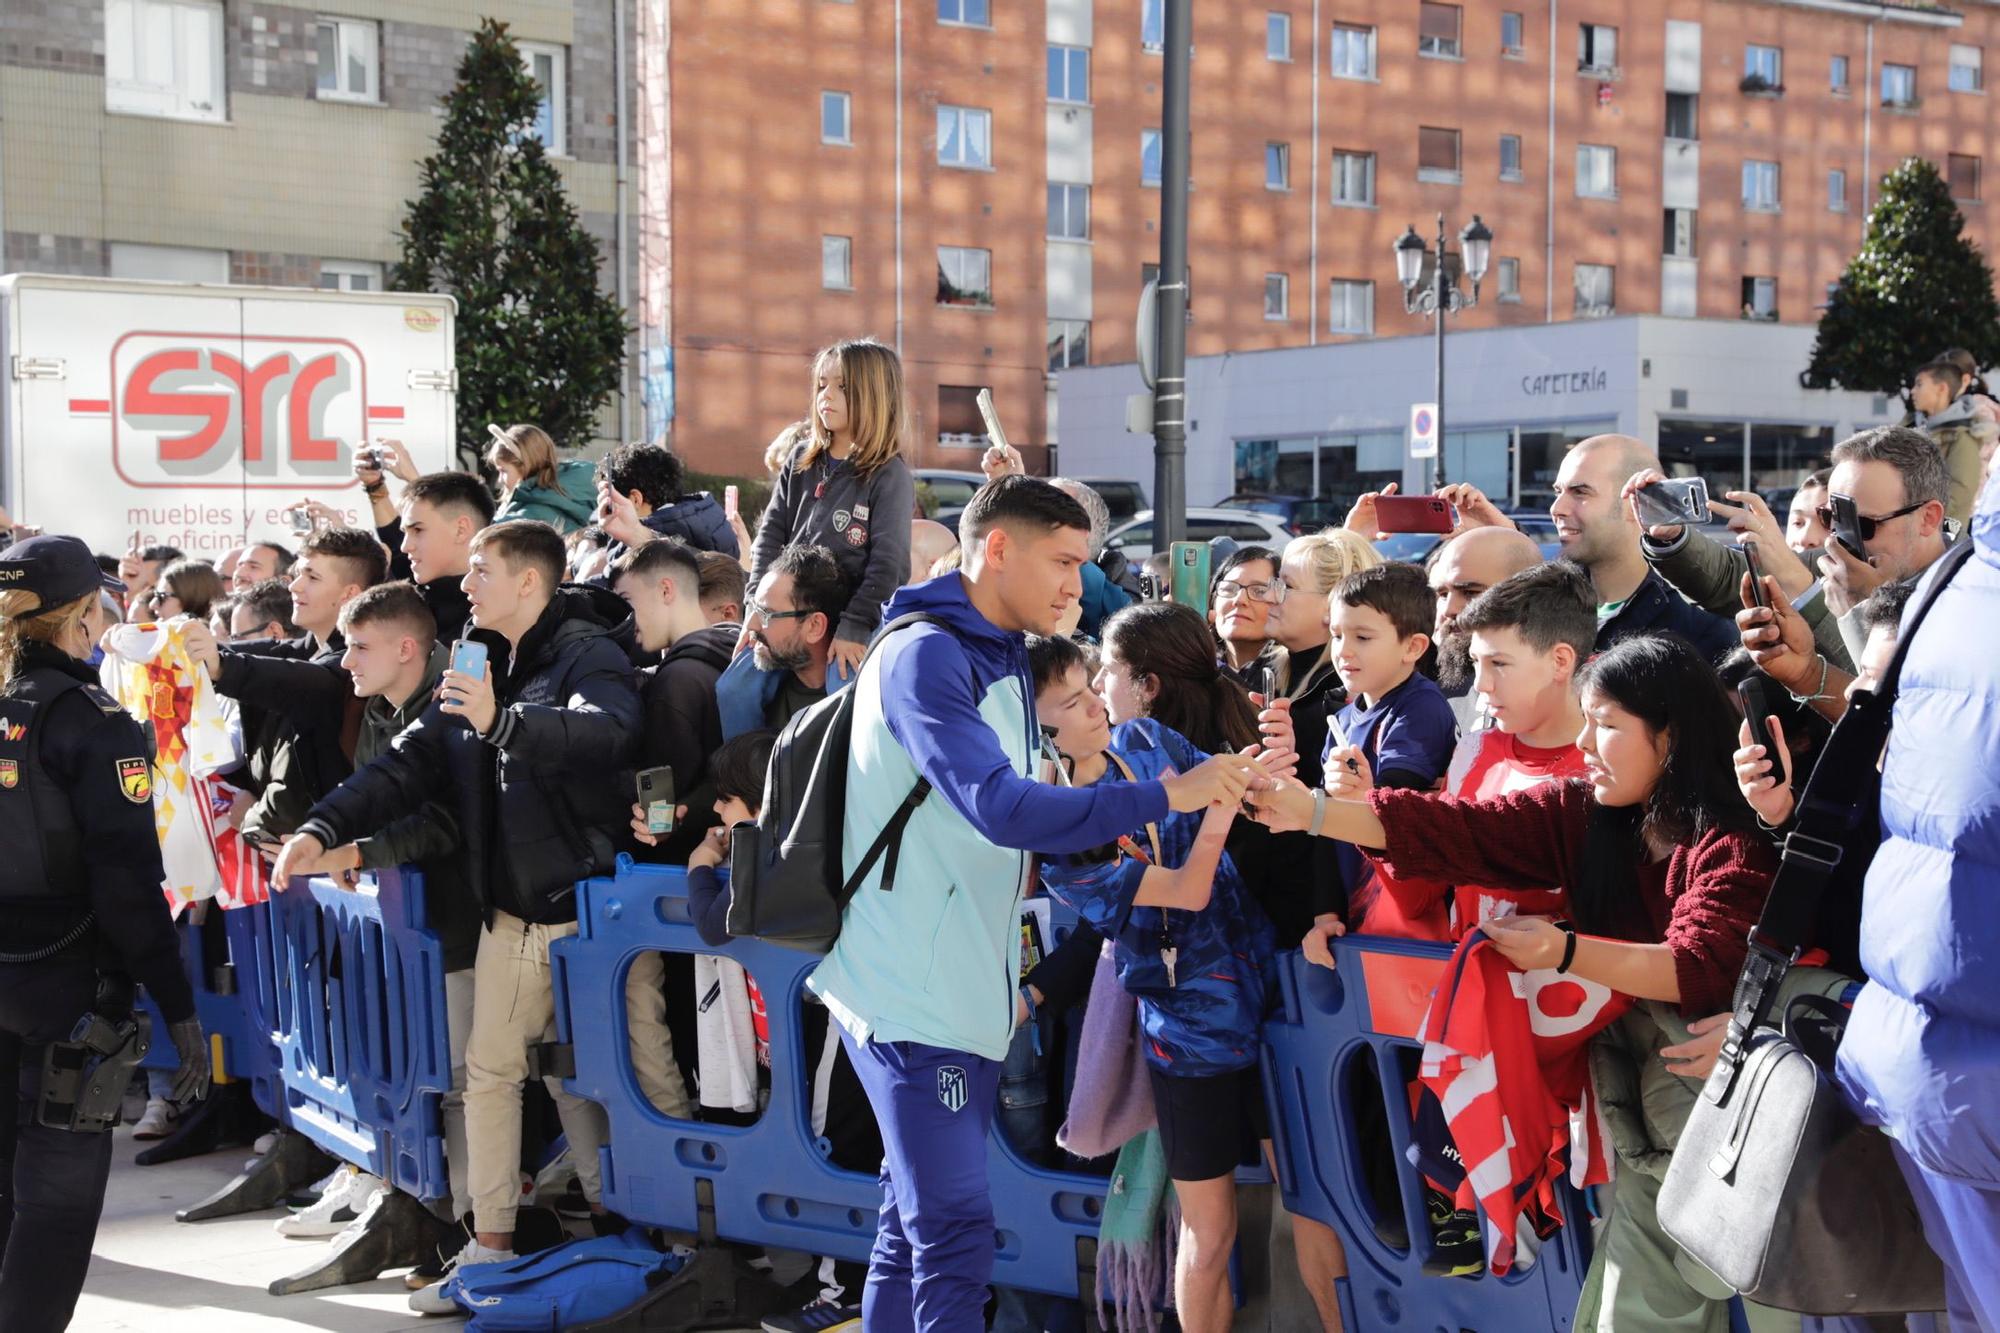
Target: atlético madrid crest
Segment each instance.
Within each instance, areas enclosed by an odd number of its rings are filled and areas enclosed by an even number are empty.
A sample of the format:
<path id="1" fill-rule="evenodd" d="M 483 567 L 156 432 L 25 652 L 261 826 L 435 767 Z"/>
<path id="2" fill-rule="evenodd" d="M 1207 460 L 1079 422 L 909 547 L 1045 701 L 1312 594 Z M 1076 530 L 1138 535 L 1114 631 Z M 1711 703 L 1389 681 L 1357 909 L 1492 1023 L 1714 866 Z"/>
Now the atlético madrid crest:
<path id="1" fill-rule="evenodd" d="M 963 1109 L 968 1100 L 967 1079 L 963 1067 L 948 1066 L 938 1069 L 938 1098 L 946 1109 L 954 1114 Z"/>

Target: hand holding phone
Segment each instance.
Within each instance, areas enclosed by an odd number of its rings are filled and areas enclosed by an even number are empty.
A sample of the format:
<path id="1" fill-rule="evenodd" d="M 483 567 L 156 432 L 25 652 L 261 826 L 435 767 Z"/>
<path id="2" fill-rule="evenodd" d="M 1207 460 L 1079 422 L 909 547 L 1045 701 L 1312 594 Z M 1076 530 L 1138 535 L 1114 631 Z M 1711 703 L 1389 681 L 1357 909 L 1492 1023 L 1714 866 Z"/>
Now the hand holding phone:
<path id="1" fill-rule="evenodd" d="M 1776 753 L 1770 728 L 1771 710 L 1764 679 L 1756 674 L 1742 680 L 1737 687 L 1737 693 L 1749 731 L 1752 744 L 1764 747 L 1768 757 L 1772 758 L 1775 767 Z"/>
<path id="2" fill-rule="evenodd" d="M 1635 514 L 1642 527 L 1698 526 L 1711 521 L 1705 480 L 1699 477 L 1659 480 L 1632 492 Z"/>
<path id="3" fill-rule="evenodd" d="M 739 519 L 740 488 L 734 484 L 724 486 L 724 507 L 726 519 Z"/>
<path id="4" fill-rule="evenodd" d="M 1867 559 L 1858 508 L 1852 496 L 1834 493 L 1829 496 L 1829 506 L 1832 515 L 1831 534 L 1856 560 L 1866 563 Z"/>
<path id="5" fill-rule="evenodd" d="M 1375 499 L 1376 528 L 1382 533 L 1427 533 L 1448 534 L 1456 528 L 1458 520 L 1454 506 L 1437 496 L 1394 496 L 1383 494 Z"/>
<path id="6" fill-rule="evenodd" d="M 484 676 L 488 659 L 488 649 L 482 641 L 460 639 L 454 643 L 451 655 L 451 669 L 478 680 Z"/>
<path id="7" fill-rule="evenodd" d="M 671 834 L 675 828 L 674 775 L 671 766 L 659 766 L 640 771 L 636 778 L 637 802 L 645 809 L 648 832 L 656 836 Z"/>
<path id="8" fill-rule="evenodd" d="M 1753 539 L 1746 538 L 1741 544 L 1748 563 L 1753 598 L 1756 606 L 1768 609 L 1770 604 L 1764 582 L 1765 572 L 1760 552 L 1759 543 Z"/>

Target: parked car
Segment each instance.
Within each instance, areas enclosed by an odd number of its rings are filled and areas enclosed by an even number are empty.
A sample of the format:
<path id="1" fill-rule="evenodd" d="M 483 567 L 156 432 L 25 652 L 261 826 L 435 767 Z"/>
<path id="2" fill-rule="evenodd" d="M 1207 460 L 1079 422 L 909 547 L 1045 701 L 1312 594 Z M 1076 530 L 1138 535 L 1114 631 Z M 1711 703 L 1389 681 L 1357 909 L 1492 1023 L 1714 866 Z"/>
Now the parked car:
<path id="1" fill-rule="evenodd" d="M 1278 495 L 1263 493 L 1237 493 L 1218 502 L 1216 508 L 1254 511 L 1276 517 L 1294 535 L 1312 532 L 1343 522 L 1352 501 L 1316 499 L 1293 495 Z"/>
<path id="2" fill-rule="evenodd" d="M 1211 507 L 1186 510 L 1185 534 L 1188 540 L 1207 541 L 1217 537 L 1228 537 L 1241 544 L 1282 548 L 1293 535 L 1282 522 L 1270 515 L 1251 510 Z M 1106 542 L 1107 549 L 1119 549 L 1129 561 L 1139 562 L 1163 547 L 1155 543 L 1152 510 L 1144 510 L 1111 531 Z"/>
<path id="3" fill-rule="evenodd" d="M 1138 481 L 1128 479 L 1085 477 L 1076 479 L 1095 490 L 1105 502 L 1113 525 L 1127 521 L 1149 506 L 1149 502 L 1144 489 Z"/>
<path id="4" fill-rule="evenodd" d="M 914 469 L 914 481 L 927 485 L 938 503 L 938 521 L 955 522 L 957 514 L 967 505 L 972 497 L 985 483 L 985 476 L 977 471 L 938 469 Z"/>
<path id="5" fill-rule="evenodd" d="M 1535 541 L 1545 559 L 1559 559 L 1561 552 L 1554 523 L 1546 511 L 1516 507 L 1501 510 L 1518 529 Z M 1373 543 L 1376 550 L 1389 560 L 1423 564 L 1443 539 L 1439 533 L 1399 533 L 1390 535 Z"/>

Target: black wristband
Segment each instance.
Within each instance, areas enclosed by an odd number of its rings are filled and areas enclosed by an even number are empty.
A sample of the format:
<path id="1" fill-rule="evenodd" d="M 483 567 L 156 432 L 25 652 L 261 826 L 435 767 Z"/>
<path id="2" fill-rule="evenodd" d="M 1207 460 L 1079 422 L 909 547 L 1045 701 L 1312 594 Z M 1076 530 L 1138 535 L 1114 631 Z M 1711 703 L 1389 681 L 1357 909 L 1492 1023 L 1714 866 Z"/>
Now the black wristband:
<path id="1" fill-rule="evenodd" d="M 1566 923 L 1560 923 L 1558 927 L 1564 932 L 1566 940 L 1562 957 L 1555 970 L 1559 974 L 1567 974 L 1574 962 L 1578 938 L 1574 926 Z"/>

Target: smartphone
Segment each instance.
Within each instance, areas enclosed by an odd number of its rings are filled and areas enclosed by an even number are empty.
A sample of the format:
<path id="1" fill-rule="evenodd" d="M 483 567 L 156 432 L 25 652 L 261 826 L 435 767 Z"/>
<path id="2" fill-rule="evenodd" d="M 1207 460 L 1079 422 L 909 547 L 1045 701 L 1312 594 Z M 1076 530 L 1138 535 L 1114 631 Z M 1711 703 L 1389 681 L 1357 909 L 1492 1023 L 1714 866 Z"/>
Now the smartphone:
<path id="1" fill-rule="evenodd" d="M 1700 525 L 1711 520 L 1705 479 L 1698 477 L 1665 480 L 1645 487 L 1634 493 L 1634 506 L 1640 523 L 1646 527 Z"/>
<path id="2" fill-rule="evenodd" d="M 736 485 L 732 484 L 724 487 L 724 502 L 725 514 L 727 518 L 734 519 L 739 517 L 740 488 Z"/>
<path id="3" fill-rule="evenodd" d="M 992 446 L 1004 451 L 1010 446 L 999 421 L 990 389 L 982 388 L 977 395 L 977 406 L 984 423 L 986 431 Z"/>
<path id="4" fill-rule="evenodd" d="M 1763 581 L 1765 573 L 1758 545 L 1754 539 L 1745 538 L 1741 544 L 1748 563 L 1748 570 L 1751 578 L 1752 594 L 1755 606 L 1769 610 L 1770 605 Z"/>
<path id="5" fill-rule="evenodd" d="M 1171 597 L 1174 602 L 1191 608 L 1205 617 L 1207 613 L 1212 557 L 1210 544 L 1200 541 L 1179 541 L 1171 545 Z"/>
<path id="6" fill-rule="evenodd" d="M 1833 515 L 1832 536 L 1857 559 L 1865 563 L 1867 558 L 1860 530 L 1860 518 L 1856 504 L 1851 496 L 1835 493 L 1830 495 L 1830 507 Z"/>
<path id="7" fill-rule="evenodd" d="M 284 510 L 282 516 L 289 527 L 295 534 L 304 535 L 312 531 L 314 524 L 312 513 L 301 506 L 294 506 Z"/>
<path id="8" fill-rule="evenodd" d="M 488 652 L 485 643 L 471 640 L 457 640 L 453 646 L 451 656 L 451 669 L 475 679 L 483 678 L 488 660 Z"/>
<path id="9" fill-rule="evenodd" d="M 645 809 L 648 831 L 655 835 L 671 834 L 675 827 L 675 789 L 674 774 L 671 766 L 660 766 L 640 771 L 636 777 L 637 802 Z"/>
<path id="10" fill-rule="evenodd" d="M 1458 525 L 1455 507 L 1436 496 L 1381 496 L 1376 499 L 1377 529 L 1385 533 L 1450 533 Z"/>
<path id="11" fill-rule="evenodd" d="M 362 446 L 356 450 L 356 460 L 366 467 L 372 470 L 380 470 L 382 461 L 380 451 L 371 444 Z"/>
<path id="12" fill-rule="evenodd" d="M 1737 685 L 1738 697 L 1748 726 L 1751 743 L 1764 747 L 1773 765 L 1772 772 L 1781 775 L 1783 770 L 1774 748 L 1769 723 L 1771 709 L 1763 678 L 1752 674 Z"/>
<path id="13" fill-rule="evenodd" d="M 1274 666 L 1267 664 L 1258 668 L 1254 677 L 1256 691 L 1264 701 L 1264 707 L 1269 708 L 1276 695 L 1276 670 Z"/>

